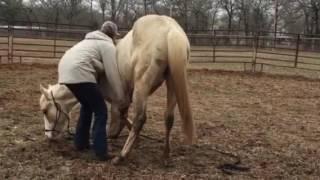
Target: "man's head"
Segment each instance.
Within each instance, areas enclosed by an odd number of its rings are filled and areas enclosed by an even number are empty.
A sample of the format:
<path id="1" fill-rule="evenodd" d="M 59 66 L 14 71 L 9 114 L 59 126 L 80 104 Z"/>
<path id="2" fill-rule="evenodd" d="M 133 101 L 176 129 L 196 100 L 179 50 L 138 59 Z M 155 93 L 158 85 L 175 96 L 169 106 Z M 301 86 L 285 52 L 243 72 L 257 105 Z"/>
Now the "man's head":
<path id="1" fill-rule="evenodd" d="M 119 35 L 118 30 L 118 28 L 116 24 L 111 21 L 106 21 L 106 23 L 105 21 L 101 27 L 100 31 L 101 31 L 113 39 L 117 36 Z"/>

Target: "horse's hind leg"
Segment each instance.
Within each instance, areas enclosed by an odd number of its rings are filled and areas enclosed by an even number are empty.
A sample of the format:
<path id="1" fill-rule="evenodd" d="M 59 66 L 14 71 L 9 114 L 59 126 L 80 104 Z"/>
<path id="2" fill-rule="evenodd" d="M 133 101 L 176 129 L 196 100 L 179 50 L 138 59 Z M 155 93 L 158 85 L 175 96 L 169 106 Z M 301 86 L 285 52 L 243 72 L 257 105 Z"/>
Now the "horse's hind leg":
<path id="1" fill-rule="evenodd" d="M 165 113 L 165 126 L 166 130 L 165 139 L 164 158 L 164 162 L 166 166 L 167 162 L 167 161 L 169 157 L 170 149 L 170 134 L 174 121 L 174 110 L 177 103 L 173 85 L 173 82 L 171 78 L 169 78 L 166 83 L 167 87 L 167 109 Z"/>

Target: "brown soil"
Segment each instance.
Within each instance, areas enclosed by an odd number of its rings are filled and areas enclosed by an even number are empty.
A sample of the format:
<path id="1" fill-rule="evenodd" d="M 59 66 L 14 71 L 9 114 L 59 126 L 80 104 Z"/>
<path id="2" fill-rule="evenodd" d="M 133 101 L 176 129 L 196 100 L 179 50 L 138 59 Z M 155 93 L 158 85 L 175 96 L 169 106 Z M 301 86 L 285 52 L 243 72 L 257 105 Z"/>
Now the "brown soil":
<path id="1" fill-rule="evenodd" d="M 190 91 L 194 119 L 197 126 L 198 141 L 197 145 L 190 146 L 182 145 L 180 130 L 180 119 L 178 115 L 172 134 L 172 147 L 171 160 L 166 167 L 162 163 L 163 142 L 141 137 L 139 143 L 134 149 L 127 160 L 119 166 L 114 166 L 107 162 L 98 162 L 93 160 L 90 153 L 78 153 L 73 150 L 72 141 L 67 139 L 60 142 L 50 143 L 45 139 L 42 115 L 39 109 L 38 100 L 40 95 L 39 84 L 56 83 L 56 65 L 0 65 L 0 179 L 148 179 L 214 179 L 221 178 L 244 179 L 263 178 L 268 179 L 279 178 L 317 179 L 320 175 L 320 120 L 319 116 L 320 96 L 320 81 L 299 77 L 219 71 L 199 70 L 193 70 L 189 71 Z M 142 134 L 160 140 L 164 139 L 164 123 L 163 118 L 166 102 L 166 90 L 162 86 L 148 101 L 148 119 Z M 118 153 L 125 138 L 111 141 L 112 154 Z"/>

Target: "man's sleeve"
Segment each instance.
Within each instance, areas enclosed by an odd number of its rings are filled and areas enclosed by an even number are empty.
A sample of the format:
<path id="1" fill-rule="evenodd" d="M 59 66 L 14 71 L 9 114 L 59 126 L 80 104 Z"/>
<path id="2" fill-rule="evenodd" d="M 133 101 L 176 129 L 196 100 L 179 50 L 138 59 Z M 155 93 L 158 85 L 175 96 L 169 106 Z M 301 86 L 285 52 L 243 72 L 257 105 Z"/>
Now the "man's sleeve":
<path id="1" fill-rule="evenodd" d="M 125 100 L 124 90 L 123 89 L 120 72 L 119 73 L 118 65 L 116 59 L 116 49 L 113 45 L 109 45 L 102 48 L 102 59 L 105 71 L 106 78 L 110 84 L 110 86 L 113 90 L 116 96 L 117 96 L 116 101 L 122 101 L 118 103 L 120 103 Z"/>

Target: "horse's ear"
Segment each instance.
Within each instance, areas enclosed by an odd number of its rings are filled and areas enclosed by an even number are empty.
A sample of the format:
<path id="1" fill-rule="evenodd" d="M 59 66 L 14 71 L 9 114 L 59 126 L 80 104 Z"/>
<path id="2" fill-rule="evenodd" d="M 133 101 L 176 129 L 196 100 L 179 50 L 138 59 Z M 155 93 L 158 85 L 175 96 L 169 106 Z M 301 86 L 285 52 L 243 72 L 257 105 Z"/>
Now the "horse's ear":
<path id="1" fill-rule="evenodd" d="M 47 98 L 45 99 L 49 99 L 49 94 L 46 88 L 45 89 L 41 83 L 40 86 L 40 92 Z"/>

